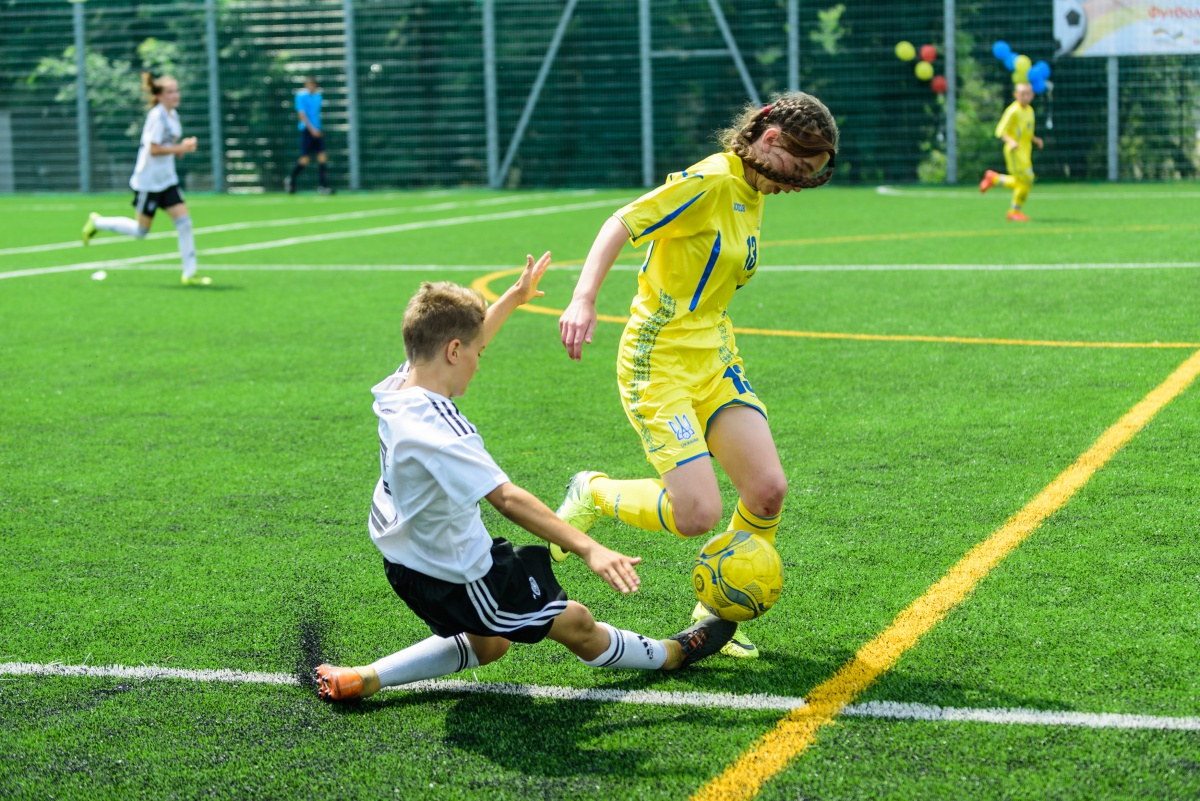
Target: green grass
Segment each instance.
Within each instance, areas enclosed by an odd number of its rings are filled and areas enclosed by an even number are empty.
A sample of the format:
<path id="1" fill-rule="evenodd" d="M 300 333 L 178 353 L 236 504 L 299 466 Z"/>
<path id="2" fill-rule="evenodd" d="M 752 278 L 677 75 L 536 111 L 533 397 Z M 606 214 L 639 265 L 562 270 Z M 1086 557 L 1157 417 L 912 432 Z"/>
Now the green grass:
<path id="1" fill-rule="evenodd" d="M 365 525 L 378 464 L 369 388 L 402 361 L 399 312 L 422 279 L 471 280 L 549 248 L 563 267 L 548 274 L 539 306 L 563 309 L 596 229 L 632 192 L 524 196 L 470 192 L 188 199 L 211 289 L 179 287 L 174 238 L 0 255 L 0 273 L 86 263 L 80 270 L 0 279 L 0 662 L 223 668 L 303 674 L 316 659 L 363 664 L 428 634 L 391 592 Z M 765 654 L 750 664 L 717 657 L 679 676 L 594 671 L 551 642 L 513 648 L 506 658 L 460 679 L 549 686 L 803 696 L 829 677 L 968 551 L 1014 514 L 1199 348 L 1089 348 L 804 338 L 743 334 L 738 338 L 749 376 L 767 405 L 791 488 L 778 541 L 788 578 L 780 604 L 748 629 Z M 781 712 L 541 700 L 476 694 L 391 692 L 349 710 L 320 703 L 306 686 L 215 685 L 182 681 L 0 676 L 0 796 L 193 797 L 683 798 L 701 788 L 773 726 Z M 1026 228 L 1004 223 L 1004 199 L 960 188 L 900 198 L 832 187 L 767 202 L 760 273 L 736 298 L 730 314 L 737 326 L 781 331 L 1124 343 L 1200 343 L 1200 268 L 990 270 L 770 271 L 792 265 L 993 265 L 1194 262 L 1199 203 L 1191 186 L 1048 186 L 1034 190 Z M 1197 477 L 1200 473 L 1200 390 L 1192 386 L 1162 412 L 858 701 L 1200 717 Z M 1184 797 L 1200 794 L 1200 740 L 1186 732 L 843 718 L 761 790 L 759 798 Z M 461 406 L 510 477 L 554 507 L 569 475 L 585 467 L 628 478 L 652 474 L 618 402 L 613 366 L 620 325 L 602 322 L 580 365 L 565 359 L 554 316 L 516 312 L 490 348 Z M 572 558 L 556 569 L 565 588 L 603 620 L 660 637 L 684 626 L 692 604 L 687 578 L 696 544 L 601 521 L 594 536 L 643 560 L 639 594 L 621 598 Z M 127 196 L 0 198 L 4 249 L 72 242 L 89 210 L 126 214 Z M 592 208 L 379 234 L 382 227 L 595 202 Z M 222 269 L 222 265 L 478 265 L 478 270 Z M 609 275 L 599 310 L 622 316 L 637 279 L 628 268 Z M 349 230 L 356 237 L 219 254 L 204 251 Z M 370 211 L 381 214 L 207 233 L 212 226 Z M 536 541 L 484 506 L 488 528 L 521 544 Z M 156 263 L 112 264 L 159 253 Z M 103 262 L 107 281 L 87 278 Z"/>

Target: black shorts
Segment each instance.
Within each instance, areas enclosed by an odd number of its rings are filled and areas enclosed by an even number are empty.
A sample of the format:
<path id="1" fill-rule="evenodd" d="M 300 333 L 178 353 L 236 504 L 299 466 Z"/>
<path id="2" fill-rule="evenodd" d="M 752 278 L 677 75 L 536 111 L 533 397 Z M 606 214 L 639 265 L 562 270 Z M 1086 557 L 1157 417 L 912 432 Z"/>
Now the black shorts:
<path id="1" fill-rule="evenodd" d="M 496 636 L 523 643 L 536 643 L 545 638 L 555 618 L 566 609 L 567 596 L 554 577 L 548 548 L 544 546 L 512 546 L 505 538 L 494 538 L 491 550 L 493 566 L 483 578 L 467 584 L 459 584 L 441 580 L 384 559 L 388 579 L 397 594 L 440 637 L 451 637 L 464 632 L 481 636 Z"/>
<path id="2" fill-rule="evenodd" d="M 300 131 L 300 152 L 301 156 L 307 156 L 325 151 L 325 141 L 324 136 L 318 137 L 315 136 L 306 128 Z"/>
<path id="3" fill-rule="evenodd" d="M 173 185 L 164 190 L 157 192 L 134 191 L 132 204 L 138 213 L 153 217 L 158 208 L 166 209 L 185 202 L 182 193 L 177 185 Z"/>

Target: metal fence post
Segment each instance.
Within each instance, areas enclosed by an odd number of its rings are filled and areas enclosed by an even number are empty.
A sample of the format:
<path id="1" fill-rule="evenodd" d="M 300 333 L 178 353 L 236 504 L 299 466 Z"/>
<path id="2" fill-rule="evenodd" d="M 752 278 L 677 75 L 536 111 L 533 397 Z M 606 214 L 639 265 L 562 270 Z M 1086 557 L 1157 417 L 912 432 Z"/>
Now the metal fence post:
<path id="1" fill-rule="evenodd" d="M 350 188 L 355 191 L 361 188 L 358 132 L 359 124 L 357 97 L 357 85 L 355 35 L 353 0 L 343 0 L 345 45 L 345 61 L 348 131 L 348 153 Z"/>
<path id="2" fill-rule="evenodd" d="M 493 188 L 500 188 L 499 169 L 498 117 L 497 92 L 495 26 L 495 11 L 494 0 L 484 0 L 482 7 L 482 17 L 484 69 L 487 174 L 489 186 Z"/>
<path id="3" fill-rule="evenodd" d="M 86 69 L 86 46 L 84 8 L 85 0 L 70 0 L 73 5 L 73 22 L 76 63 L 76 92 L 79 177 L 80 191 L 86 193 L 91 192 L 91 174 L 89 124 Z"/>
<path id="4" fill-rule="evenodd" d="M 945 98 L 946 160 L 946 183 L 957 184 L 956 70 L 956 15 L 955 0 L 945 0 L 944 9 L 944 46 L 946 91 Z"/>
<path id="5" fill-rule="evenodd" d="M 787 31 L 788 59 L 787 70 L 789 91 L 800 91 L 799 38 L 799 0 L 788 0 L 787 7 Z"/>
<path id="6" fill-rule="evenodd" d="M 214 191 L 221 192 L 225 191 L 224 156 L 225 152 L 222 129 L 219 75 L 219 51 L 217 37 L 216 12 L 216 0 L 206 0 L 205 12 L 206 16 L 206 48 L 207 54 L 212 181 Z"/>
<path id="7" fill-rule="evenodd" d="M 1108 56 L 1107 61 L 1107 179 L 1114 182 L 1118 180 L 1119 164 L 1118 154 L 1119 142 L 1119 61 L 1117 56 Z"/>
<path id="8" fill-rule="evenodd" d="M 651 68 L 651 25 L 650 0 L 639 0 L 638 5 L 639 35 L 639 52 L 641 87 L 641 130 L 643 170 L 642 174 L 643 186 L 648 187 L 654 186 L 653 115 L 653 84 Z"/>

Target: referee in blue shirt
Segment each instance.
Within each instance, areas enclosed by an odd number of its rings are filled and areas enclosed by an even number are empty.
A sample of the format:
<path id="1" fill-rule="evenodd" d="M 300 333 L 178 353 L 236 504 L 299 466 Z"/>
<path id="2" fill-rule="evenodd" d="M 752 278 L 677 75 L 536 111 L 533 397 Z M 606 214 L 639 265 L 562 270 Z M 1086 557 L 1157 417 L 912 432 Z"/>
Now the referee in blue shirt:
<path id="1" fill-rule="evenodd" d="M 296 94 L 295 107 L 299 121 L 300 155 L 290 176 L 284 179 L 285 190 L 289 193 L 295 193 L 297 179 L 304 168 L 310 163 L 312 155 L 316 154 L 319 172 L 319 182 L 318 193 L 323 194 L 333 194 L 333 190 L 328 185 L 326 148 L 321 120 L 321 110 L 323 97 L 315 77 L 311 76 L 306 79 L 305 87 Z"/>

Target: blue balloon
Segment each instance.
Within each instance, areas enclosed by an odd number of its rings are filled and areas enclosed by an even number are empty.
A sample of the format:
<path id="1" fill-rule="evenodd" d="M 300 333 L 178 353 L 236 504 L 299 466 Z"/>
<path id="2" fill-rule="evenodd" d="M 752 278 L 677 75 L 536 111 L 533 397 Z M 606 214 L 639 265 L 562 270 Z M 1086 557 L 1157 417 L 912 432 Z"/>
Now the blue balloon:
<path id="1" fill-rule="evenodd" d="M 1040 78 L 1030 78 L 1030 85 L 1035 95 L 1042 95 L 1046 90 L 1046 79 L 1038 77 Z"/>
<path id="2" fill-rule="evenodd" d="M 1049 78 L 1050 74 L 1050 67 L 1045 61 L 1037 61 L 1030 69 L 1028 74 L 1031 80 L 1035 80 L 1039 79 L 1043 82 Z"/>
<path id="3" fill-rule="evenodd" d="M 1015 60 L 1019 54 L 1010 51 L 1002 60 L 1007 70 L 1011 71 L 1015 70 Z"/>
<path id="4" fill-rule="evenodd" d="M 1008 44 L 1002 40 L 998 40 L 993 44 L 992 51 L 993 55 L 999 60 L 1004 61 L 1012 54 L 1012 50 Z"/>

